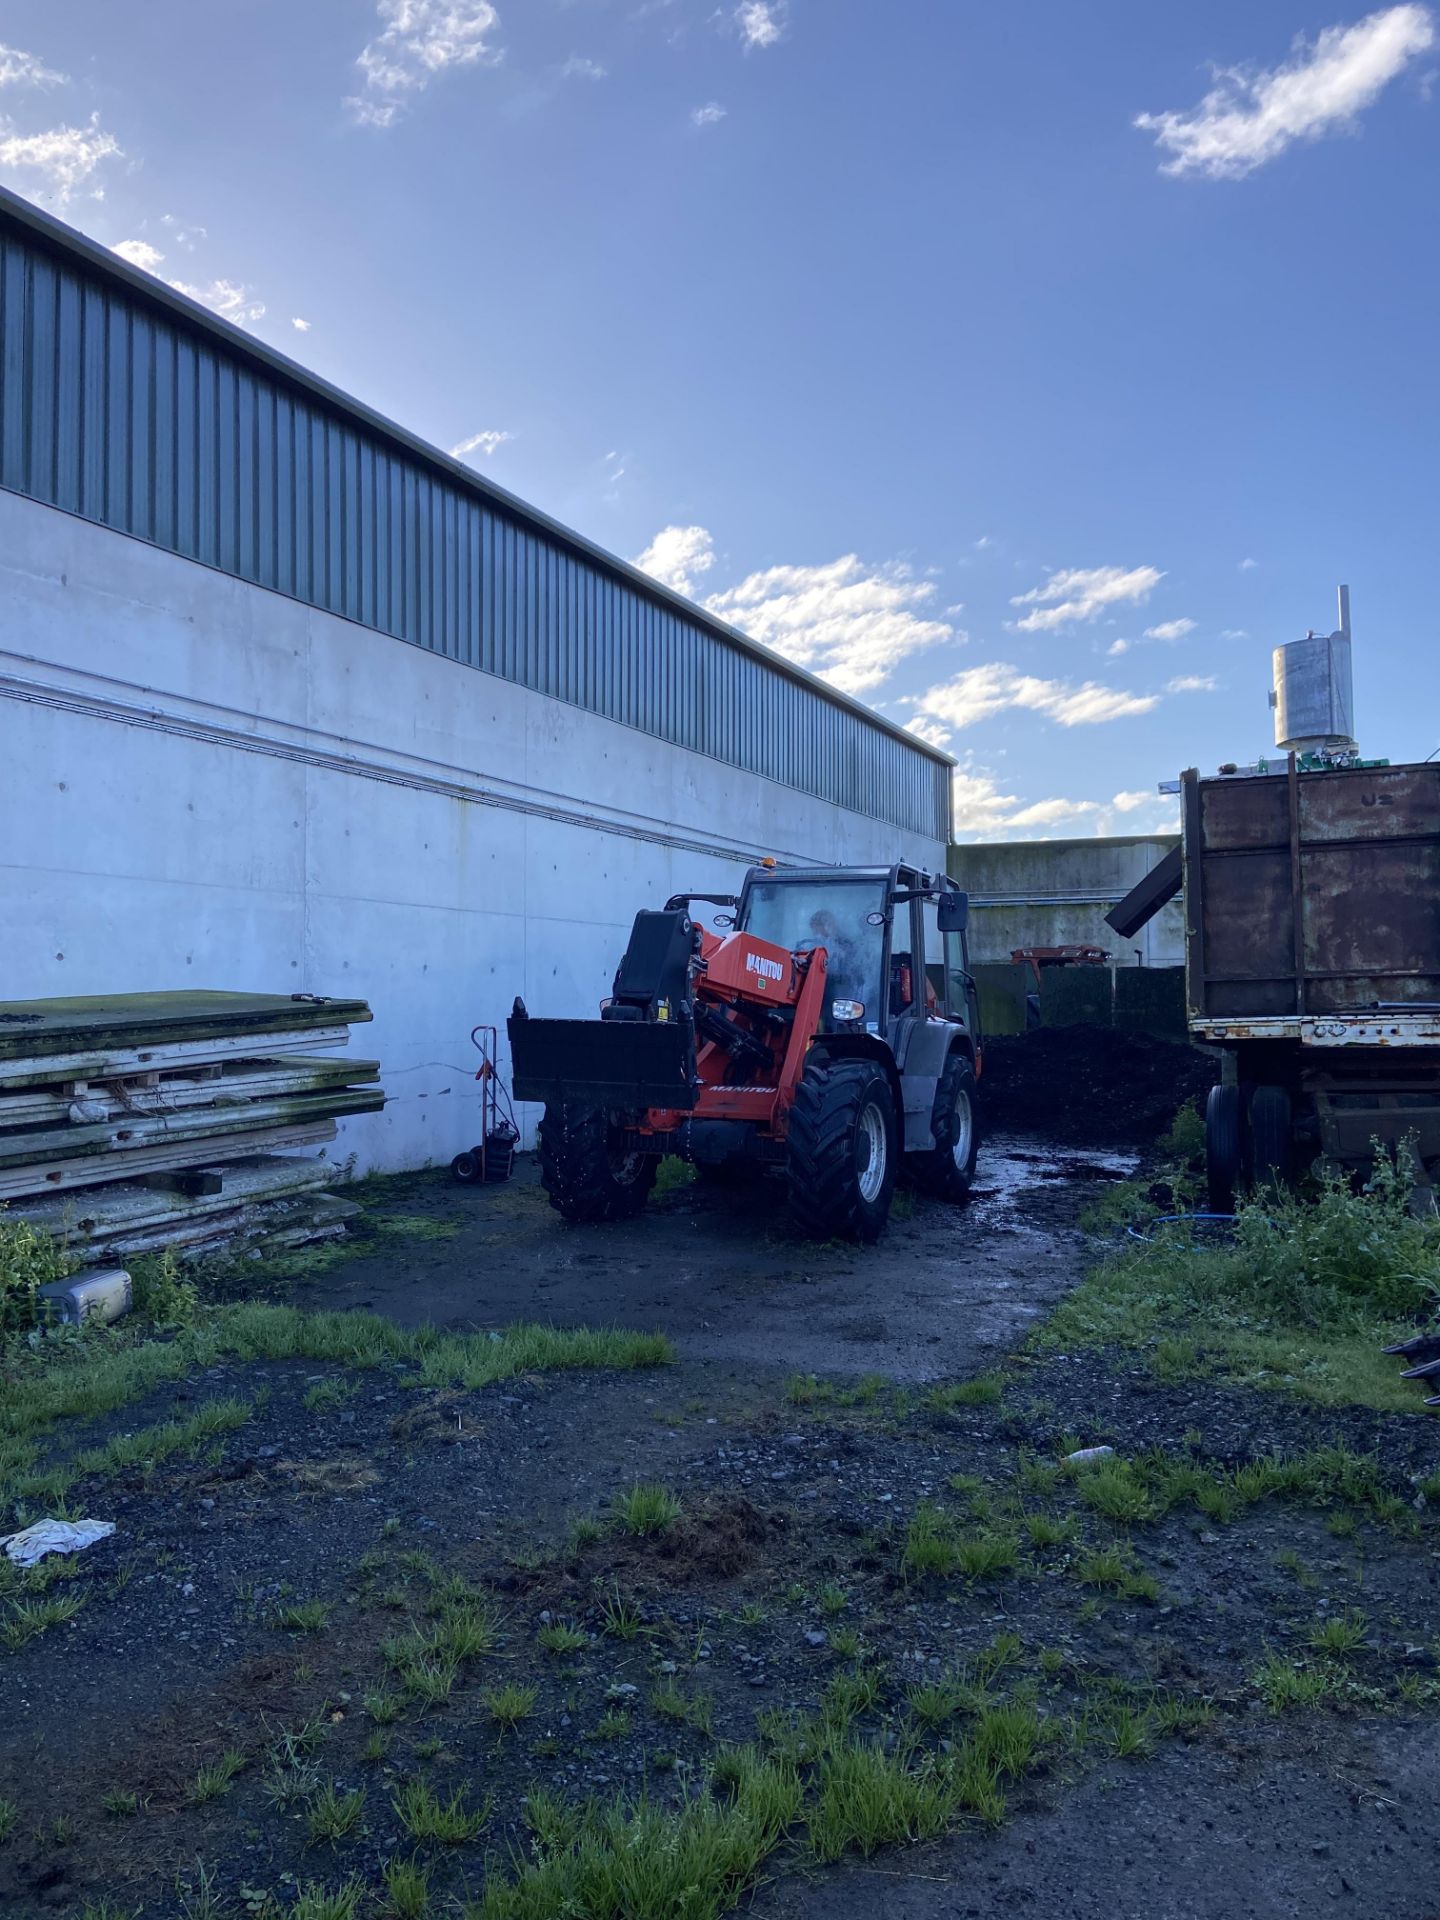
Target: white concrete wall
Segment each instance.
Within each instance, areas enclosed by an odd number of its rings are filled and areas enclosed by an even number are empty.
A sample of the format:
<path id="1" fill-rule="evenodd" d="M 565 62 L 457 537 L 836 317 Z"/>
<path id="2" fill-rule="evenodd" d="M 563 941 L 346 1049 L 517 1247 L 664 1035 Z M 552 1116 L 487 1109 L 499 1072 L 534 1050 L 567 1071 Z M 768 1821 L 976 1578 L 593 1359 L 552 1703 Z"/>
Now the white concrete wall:
<path id="1" fill-rule="evenodd" d="M 380 1060 L 390 1101 L 384 1114 L 344 1123 L 336 1155 L 355 1154 L 362 1170 L 444 1162 L 478 1135 L 471 1026 L 503 1023 L 517 991 L 536 1014 L 588 1014 L 607 992 L 635 910 L 681 890 L 726 890 L 755 856 L 872 863 L 903 856 L 943 867 L 944 847 L 510 684 L 9 493 L 0 492 L 0 999 L 196 987 L 354 995 L 372 1004 L 375 1024 L 357 1031 L 352 1051 Z"/>

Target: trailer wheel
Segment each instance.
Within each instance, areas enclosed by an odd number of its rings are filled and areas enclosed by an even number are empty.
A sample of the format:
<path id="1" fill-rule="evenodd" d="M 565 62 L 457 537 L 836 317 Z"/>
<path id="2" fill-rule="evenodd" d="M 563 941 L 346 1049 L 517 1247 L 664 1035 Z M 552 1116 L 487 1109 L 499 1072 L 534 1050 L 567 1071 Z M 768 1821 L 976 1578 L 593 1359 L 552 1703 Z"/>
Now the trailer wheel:
<path id="1" fill-rule="evenodd" d="M 843 1060 L 810 1064 L 802 1076 L 790 1116 L 787 1159 L 790 1213 L 801 1232 L 818 1239 L 851 1238 L 869 1242 L 879 1237 L 888 1217 L 896 1174 L 896 1117 L 889 1079 L 881 1067 L 867 1060 Z"/>
<path id="2" fill-rule="evenodd" d="M 657 1175 L 656 1157 L 624 1149 L 619 1139 L 619 1130 L 604 1109 L 548 1104 L 539 1131 L 541 1179 L 552 1206 L 573 1224 L 590 1224 L 630 1218 L 641 1212 Z"/>
<path id="3" fill-rule="evenodd" d="M 1293 1114 L 1291 1098 L 1287 1090 L 1279 1085 L 1261 1085 L 1256 1087 L 1251 1097 L 1249 1112 L 1253 1177 L 1257 1187 L 1288 1185 L 1291 1177 L 1293 1154 Z"/>
<path id="4" fill-rule="evenodd" d="M 1212 1212 L 1226 1214 L 1233 1212 L 1237 1188 L 1241 1181 L 1243 1161 L 1243 1112 L 1238 1085 L 1218 1085 L 1211 1090 L 1206 1107 L 1206 1157 L 1209 1206 Z"/>
<path id="5" fill-rule="evenodd" d="M 907 1163 L 923 1191 L 960 1205 L 968 1200 L 974 1176 L 979 1142 L 976 1080 L 969 1058 L 958 1048 L 952 1051 L 938 1085 L 932 1120 L 934 1148 L 907 1156 Z"/>

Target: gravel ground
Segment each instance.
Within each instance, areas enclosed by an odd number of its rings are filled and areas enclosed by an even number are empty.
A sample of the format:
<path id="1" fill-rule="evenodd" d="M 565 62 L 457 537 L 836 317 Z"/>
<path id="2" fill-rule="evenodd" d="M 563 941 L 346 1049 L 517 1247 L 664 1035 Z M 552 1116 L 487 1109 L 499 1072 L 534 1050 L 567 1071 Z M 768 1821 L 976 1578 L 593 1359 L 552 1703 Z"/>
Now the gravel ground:
<path id="1" fill-rule="evenodd" d="M 250 1401 L 251 1418 L 199 1456 L 74 1492 L 76 1506 L 118 1524 L 52 1591 L 86 1596 L 78 1617 L 0 1656 L 0 1795 L 19 1810 L 0 1855 L 0 1912 L 78 1917 L 89 1900 L 163 1920 L 184 1914 L 203 1863 L 226 1915 L 287 1903 L 301 1881 L 378 1880 L 383 1861 L 412 1851 L 393 1799 L 417 1778 L 492 1811 L 472 1841 L 426 1848 L 438 1892 L 478 1891 L 488 1866 L 526 1848 L 526 1794 L 676 1796 L 701 1777 L 719 1741 L 747 1741 L 850 1693 L 853 1730 L 893 1743 L 912 1688 L 999 1658 L 998 1690 L 1033 1704 L 1047 1735 L 1041 1764 L 1013 1787 L 1007 1824 L 816 1874 L 797 1848 L 773 1862 L 758 1913 L 932 1916 L 1052 1909 L 1077 1915 L 1426 1914 L 1419 1863 L 1435 1849 L 1436 1535 L 1413 1482 L 1440 1465 L 1440 1430 L 1428 1415 L 1386 1418 L 1196 1382 L 1165 1385 L 1119 1355 L 1008 1356 L 1084 1266 L 1079 1206 L 1134 1164 L 1121 1150 L 1063 1159 L 1017 1139 L 989 1152 L 983 1197 L 962 1217 L 919 1200 L 878 1249 L 816 1256 L 760 1216 L 687 1188 L 615 1233 L 568 1233 L 524 1182 L 495 1194 L 456 1189 L 437 1176 L 384 1184 L 352 1258 L 303 1262 L 285 1283 L 306 1306 L 373 1303 L 408 1319 L 484 1328 L 522 1317 L 667 1327 L 678 1364 L 659 1373 L 544 1375 L 473 1393 L 421 1391 L 398 1368 L 354 1371 L 289 1362 L 225 1366 L 56 1438 L 56 1456 L 220 1397 Z M 1070 1477 L 1039 1491 L 1024 1476 L 1068 1435 L 1133 1451 L 1188 1448 L 1217 1467 L 1332 1443 L 1378 1455 L 1407 1523 L 1264 1500 L 1222 1524 L 1191 1508 L 1127 1527 L 1101 1517 Z M 385 1643 L 412 1622 L 429 1626 L 449 1580 L 492 1613 L 497 1637 L 435 1702 L 409 1697 L 380 1725 L 364 1701 L 399 1691 Z M 1329 1674 L 1331 1709 L 1272 1715 L 1255 1685 L 1268 1654 L 1312 1671 L 1316 1622 L 1363 1611 L 1363 1638 Z M 924 1577 L 903 1566 L 908 1527 L 927 1504 L 942 1506 L 965 1537 L 1019 1531 L 1012 1568 Z M 616 1530 L 611 1503 L 638 1481 L 671 1489 L 680 1515 L 653 1539 Z M 355 1830 L 332 1844 L 313 1842 L 300 1787 L 363 1793 Z M 505 1684 L 534 1690 L 513 1731 L 495 1724 L 485 1696 Z M 199 1771 L 230 1751 L 244 1761 L 226 1791 L 195 1805 Z M 1208 1722 L 1168 1734 L 1153 1718 L 1154 1702 L 1208 1703 Z M 1145 1722 L 1141 1753 L 1119 1759 L 1109 1717 L 1124 1709 Z M 1128 1577 L 1101 1586 L 1084 1577 L 1091 1554 L 1119 1546 Z M 1065 1531 L 1036 1547 L 1020 1523 L 1037 1512 Z M 314 1631 L 283 1623 L 285 1608 L 323 1602 Z M 932 1390 L 994 1370 L 967 1398 Z"/>

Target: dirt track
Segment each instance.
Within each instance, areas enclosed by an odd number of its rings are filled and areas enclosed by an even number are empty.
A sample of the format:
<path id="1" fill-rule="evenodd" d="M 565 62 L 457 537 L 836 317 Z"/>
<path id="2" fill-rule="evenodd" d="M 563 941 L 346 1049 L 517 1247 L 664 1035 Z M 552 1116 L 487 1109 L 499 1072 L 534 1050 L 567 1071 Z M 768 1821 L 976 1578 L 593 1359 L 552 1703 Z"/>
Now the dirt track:
<path id="1" fill-rule="evenodd" d="M 591 1230 L 569 1230 L 549 1208 L 529 1160 L 506 1187 L 461 1189 L 436 1176 L 387 1183 L 383 1204 L 447 1237 L 411 1239 L 400 1262 L 391 1240 L 315 1274 L 295 1288 L 300 1305 L 373 1309 L 408 1324 L 495 1328 L 523 1319 L 664 1329 L 680 1344 L 685 1359 L 752 1373 L 876 1374 L 913 1383 L 979 1370 L 1015 1345 L 1082 1272 L 1085 1242 L 1075 1226 L 1080 1194 L 1133 1168 L 1135 1156 L 1127 1151 L 1062 1154 L 1017 1137 L 986 1142 L 974 1203 L 961 1212 L 903 1195 L 884 1239 L 874 1248 L 810 1244 L 788 1230 L 780 1188 L 721 1190 L 694 1185 L 655 1197 L 640 1220 Z"/>

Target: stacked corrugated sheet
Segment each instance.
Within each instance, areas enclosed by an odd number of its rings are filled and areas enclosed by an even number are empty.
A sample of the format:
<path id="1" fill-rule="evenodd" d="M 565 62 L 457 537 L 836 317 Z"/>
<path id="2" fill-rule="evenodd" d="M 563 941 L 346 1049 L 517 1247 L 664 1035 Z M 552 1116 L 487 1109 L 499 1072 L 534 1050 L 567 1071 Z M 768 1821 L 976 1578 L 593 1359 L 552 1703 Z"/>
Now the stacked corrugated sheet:
<path id="1" fill-rule="evenodd" d="M 130 1255 L 172 1245 L 203 1249 L 243 1235 L 289 1244 L 337 1231 L 354 1206 L 319 1192 L 337 1173 L 333 1160 L 288 1152 L 333 1141 L 339 1118 L 379 1110 L 384 1104 L 377 1063 L 322 1056 L 348 1042 L 350 1026 L 372 1019 L 364 1001 L 200 991 L 0 1003 L 0 1200 L 16 1215 L 64 1236 L 81 1259 Z"/>

